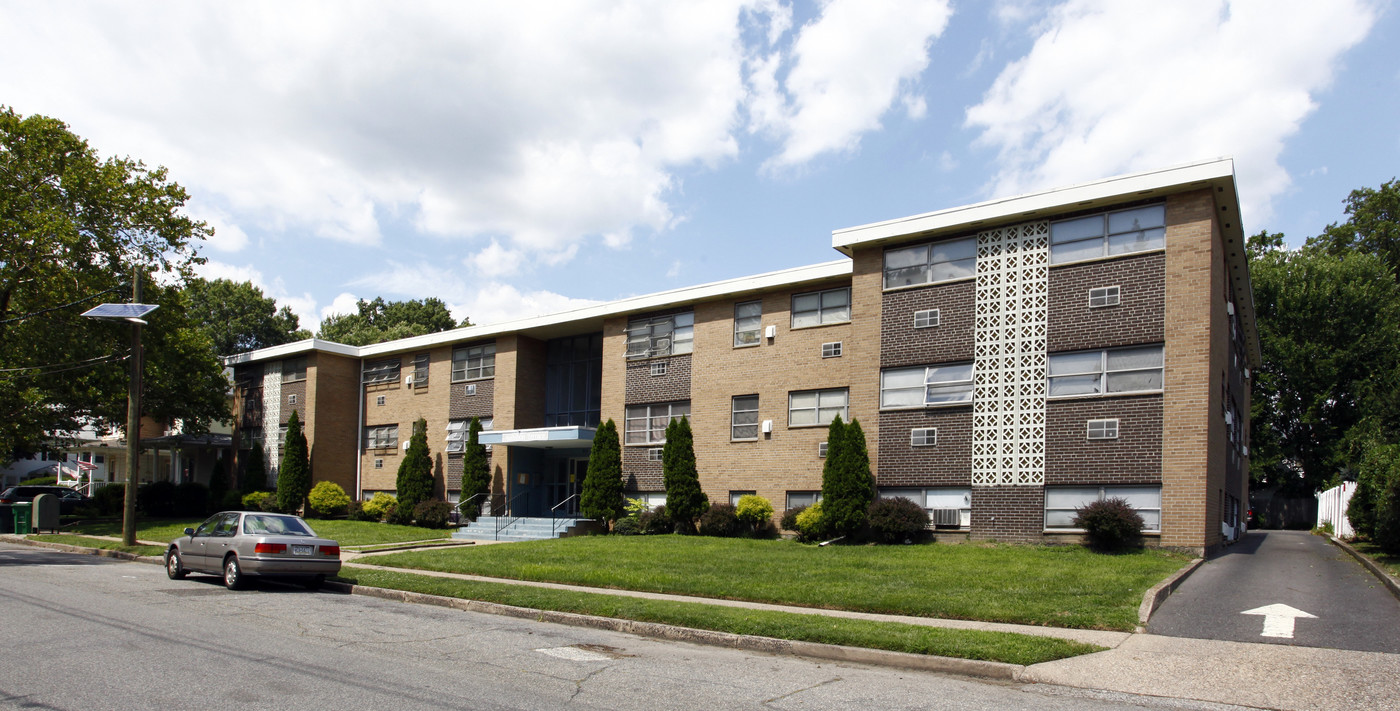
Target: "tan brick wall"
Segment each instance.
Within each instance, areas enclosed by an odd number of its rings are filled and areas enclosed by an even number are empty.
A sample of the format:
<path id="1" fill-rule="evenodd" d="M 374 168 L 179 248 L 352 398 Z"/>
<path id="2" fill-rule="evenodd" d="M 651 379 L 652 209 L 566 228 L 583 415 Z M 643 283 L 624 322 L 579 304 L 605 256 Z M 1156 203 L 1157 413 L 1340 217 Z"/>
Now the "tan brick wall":
<path id="1" fill-rule="evenodd" d="M 1208 189 L 1176 196 L 1167 200 L 1166 272 L 1162 476 L 1162 545 L 1203 551 L 1219 544 L 1219 489 L 1223 486 L 1224 466 L 1223 422 L 1218 425 L 1220 406 L 1220 383 L 1226 356 L 1223 338 L 1215 337 L 1225 326 L 1220 236 L 1214 213 L 1214 201 Z"/>
<path id="2" fill-rule="evenodd" d="M 363 388 L 364 422 L 365 427 L 398 425 L 399 446 L 392 449 L 366 450 L 361 456 L 363 489 L 375 491 L 396 489 L 397 469 L 402 459 L 402 446 L 411 437 L 413 423 L 420 417 L 427 419 L 427 441 L 434 465 L 435 493 L 443 496 L 446 474 L 445 439 L 451 389 L 451 346 L 440 346 L 429 350 L 429 375 L 427 387 L 405 386 L 403 377 L 413 372 L 413 358 L 424 351 L 399 354 L 403 366 L 396 382 L 371 385 Z M 373 465 L 375 459 L 383 459 L 383 468 L 375 469 Z M 385 405 L 377 405 L 379 395 L 385 398 Z"/>
<path id="3" fill-rule="evenodd" d="M 358 404 L 357 392 L 360 369 L 360 360 L 326 353 L 313 353 L 308 356 L 307 377 L 303 401 L 308 404 L 302 410 L 311 458 L 313 484 L 322 481 L 330 481 L 339 485 L 352 496 L 356 496 L 356 465 L 359 451 Z"/>
<path id="4" fill-rule="evenodd" d="M 621 436 L 624 427 L 626 391 L 626 377 L 628 362 L 625 357 L 626 351 L 626 332 L 627 316 L 605 319 L 603 345 L 600 417 L 600 423 L 612 418 Z"/>

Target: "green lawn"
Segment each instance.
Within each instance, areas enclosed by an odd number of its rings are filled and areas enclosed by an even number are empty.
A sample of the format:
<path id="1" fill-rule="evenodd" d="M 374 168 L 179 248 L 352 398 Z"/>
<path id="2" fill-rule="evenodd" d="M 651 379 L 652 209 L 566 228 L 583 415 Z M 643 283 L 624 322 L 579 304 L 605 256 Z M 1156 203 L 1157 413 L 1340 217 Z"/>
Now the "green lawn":
<path id="1" fill-rule="evenodd" d="M 307 521 L 318 535 L 334 539 L 343 547 L 347 547 L 426 540 L 437 540 L 450 537 L 450 531 L 361 521 L 312 519 Z M 196 526 L 204 519 L 150 519 L 138 518 L 136 534 L 137 539 L 164 542 L 170 541 L 182 535 L 183 528 Z M 122 536 L 122 523 L 118 520 L 86 523 L 66 529 L 68 532 L 96 536 Z"/>
<path id="2" fill-rule="evenodd" d="M 960 630 L 828 617 L 817 615 L 751 610 L 696 603 L 649 600 L 603 594 L 553 590 L 508 584 L 472 582 L 396 572 L 343 569 L 340 579 L 362 585 L 491 602 L 540 610 L 549 610 L 675 625 L 684 627 L 758 636 L 1027 665 L 1100 651 L 1102 647 L 1055 638 L 974 630 Z"/>
<path id="3" fill-rule="evenodd" d="M 1133 630 L 1143 592 L 1189 561 L 1181 555 L 1152 549 L 1121 555 L 1098 555 L 1078 546 L 1027 546 L 996 544 L 893 546 L 809 546 L 794 542 L 673 536 L 587 536 L 548 541 L 399 553 L 374 557 L 374 564 L 499 577 L 860 611 L 1094 629 Z"/>
<path id="4" fill-rule="evenodd" d="M 115 541 L 82 536 L 41 534 L 28 536 L 29 539 L 33 540 L 99 549 L 119 551 L 145 556 L 156 556 L 163 555 L 164 547 L 143 545 L 125 546 L 119 541 Z"/>
<path id="5" fill-rule="evenodd" d="M 1393 576 L 1400 577 L 1400 555 L 1388 554 L 1371 542 L 1353 542 L 1349 544 L 1359 552 L 1374 561 Z"/>

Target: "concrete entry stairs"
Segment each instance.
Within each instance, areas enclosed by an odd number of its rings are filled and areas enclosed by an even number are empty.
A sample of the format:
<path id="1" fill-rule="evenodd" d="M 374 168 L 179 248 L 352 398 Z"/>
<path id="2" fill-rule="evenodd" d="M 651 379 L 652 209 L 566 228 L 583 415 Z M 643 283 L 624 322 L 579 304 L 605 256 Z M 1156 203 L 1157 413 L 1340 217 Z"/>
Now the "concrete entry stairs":
<path id="1" fill-rule="evenodd" d="M 481 516 L 475 521 L 458 529 L 453 535 L 453 539 L 516 541 L 541 540 L 564 537 L 586 533 L 593 528 L 595 522 L 590 519 L 574 518 L 549 518 Z"/>

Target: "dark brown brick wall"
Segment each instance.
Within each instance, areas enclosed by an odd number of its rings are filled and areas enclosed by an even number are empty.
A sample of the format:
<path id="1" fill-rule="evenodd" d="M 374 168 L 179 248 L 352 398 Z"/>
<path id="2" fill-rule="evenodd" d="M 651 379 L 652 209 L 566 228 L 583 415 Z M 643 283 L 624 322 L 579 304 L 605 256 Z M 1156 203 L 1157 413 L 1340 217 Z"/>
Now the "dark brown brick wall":
<path id="1" fill-rule="evenodd" d="M 452 383 L 449 398 L 449 407 L 448 418 L 457 419 L 472 417 L 487 418 L 492 417 L 494 410 L 494 397 L 495 383 L 494 379 L 484 379 L 465 382 Z M 476 391 L 474 395 L 466 395 L 467 385 L 476 385 Z"/>
<path id="2" fill-rule="evenodd" d="M 626 368 L 626 404 L 634 404 L 687 400 L 691 399 L 692 354 L 681 354 L 662 358 L 658 358 L 629 361 Z M 666 361 L 668 369 L 667 374 L 653 377 L 650 372 L 651 364 L 659 361 Z"/>
<path id="3" fill-rule="evenodd" d="M 1050 353 L 1162 342 L 1164 336 L 1165 254 L 1157 252 L 1087 263 L 1053 267 L 1049 270 L 1047 324 L 1047 348 Z M 1089 309 L 1088 304 L 1088 289 L 1116 285 L 1120 287 L 1121 301 L 1118 306 Z"/>
<path id="4" fill-rule="evenodd" d="M 1039 486 L 992 486 L 988 487 L 972 487 L 971 520 L 970 536 L 974 539 L 992 539 L 1000 541 L 1030 543 L 1041 543 L 1044 523 L 1044 488 Z"/>
<path id="5" fill-rule="evenodd" d="M 661 461 L 650 461 L 648 452 L 652 447 L 636 446 L 623 446 L 623 468 L 625 483 L 625 489 L 629 491 L 659 491 L 664 490 L 663 470 Z M 705 478 L 702 471 L 701 480 Z"/>
<path id="6" fill-rule="evenodd" d="M 1046 408 L 1046 486 L 1090 484 L 1159 484 L 1161 480 L 1161 463 L 1163 411 L 1161 394 L 1137 396 L 1048 401 Z M 1086 425 L 1088 419 L 1119 419 L 1119 439 L 1087 440 Z"/>
<path id="7" fill-rule="evenodd" d="M 972 406 L 959 406 L 944 408 L 881 412 L 879 416 L 879 444 L 877 485 L 883 487 L 908 486 L 969 486 L 971 481 L 972 455 Z M 910 429 L 937 427 L 937 445 L 930 447 L 914 447 L 910 445 Z"/>
<path id="8" fill-rule="evenodd" d="M 880 367 L 896 367 L 972 360 L 974 355 L 975 282 L 967 281 L 905 289 L 882 293 Z M 915 311 L 938 309 L 940 313 L 940 326 L 917 330 L 912 326 Z"/>
<path id="9" fill-rule="evenodd" d="M 279 424 L 287 424 L 292 411 L 297 411 L 299 419 L 305 428 L 307 409 L 307 384 L 305 380 L 286 383 L 281 384 L 281 410 L 279 416 Z M 297 405 L 289 404 L 290 400 L 289 395 L 296 395 Z"/>

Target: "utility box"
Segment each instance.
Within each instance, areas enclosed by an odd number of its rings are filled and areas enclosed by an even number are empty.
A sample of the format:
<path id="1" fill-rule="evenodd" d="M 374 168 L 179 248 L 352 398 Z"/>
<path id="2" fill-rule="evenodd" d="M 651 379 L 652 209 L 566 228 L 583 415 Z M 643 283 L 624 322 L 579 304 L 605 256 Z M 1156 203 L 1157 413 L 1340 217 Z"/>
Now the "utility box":
<path id="1" fill-rule="evenodd" d="M 31 525 L 35 532 L 42 532 L 46 530 L 57 533 L 59 528 L 60 508 L 60 501 L 56 495 L 44 493 L 36 496 L 32 502 Z"/>
<path id="2" fill-rule="evenodd" d="M 13 533 L 20 535 L 26 535 L 31 533 L 30 522 L 30 517 L 31 503 L 25 502 L 12 504 L 13 524 Z"/>

